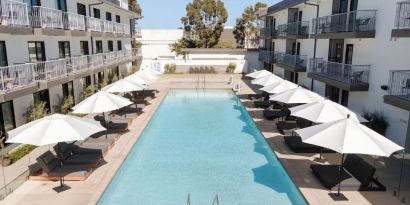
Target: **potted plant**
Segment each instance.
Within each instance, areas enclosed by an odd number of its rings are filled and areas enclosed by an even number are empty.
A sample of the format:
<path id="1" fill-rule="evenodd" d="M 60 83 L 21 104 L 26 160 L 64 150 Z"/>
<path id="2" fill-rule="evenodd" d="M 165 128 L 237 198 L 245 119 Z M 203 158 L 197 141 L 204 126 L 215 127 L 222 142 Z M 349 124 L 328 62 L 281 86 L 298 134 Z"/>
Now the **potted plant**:
<path id="1" fill-rule="evenodd" d="M 236 68 L 236 63 L 230 62 L 227 67 L 226 72 L 227 73 L 234 73 L 234 72 Z"/>
<path id="2" fill-rule="evenodd" d="M 11 160 L 8 154 L 3 152 L 5 152 L 5 144 L 6 136 L 2 134 L 4 133 L 1 130 L 0 132 L 0 145 L 2 154 L 1 157 L 1 161 L 2 159 L 1 163 L 3 167 L 6 167 L 10 165 L 12 161 Z"/>

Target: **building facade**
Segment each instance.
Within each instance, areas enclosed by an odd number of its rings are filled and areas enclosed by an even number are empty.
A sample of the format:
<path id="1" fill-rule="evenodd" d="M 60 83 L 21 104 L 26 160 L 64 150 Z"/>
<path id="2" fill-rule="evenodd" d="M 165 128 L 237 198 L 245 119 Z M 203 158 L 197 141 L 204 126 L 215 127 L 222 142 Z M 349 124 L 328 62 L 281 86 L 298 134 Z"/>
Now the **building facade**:
<path id="1" fill-rule="evenodd" d="M 128 0 L 14 0 L 0 0 L 0 112 L 0 129 L 7 131 L 26 123 L 25 114 L 28 108 L 41 101 L 46 103 L 46 107 L 51 113 L 55 112 L 54 107 L 59 104 L 61 100 L 71 95 L 76 103 L 81 101 L 81 94 L 87 86 L 109 80 L 109 76 L 119 76 L 129 70 L 135 61 L 140 60 L 141 54 L 139 49 L 134 48 L 134 38 L 141 35 L 140 29 L 135 26 L 137 20 L 142 17 L 129 9 Z"/>
<path id="2" fill-rule="evenodd" d="M 323 1 L 285 0 L 264 10 L 258 11 L 260 22 L 260 42 L 259 59 L 263 64 L 265 69 L 270 70 L 288 80 L 292 81 L 312 90 L 359 113 L 368 112 L 376 112 L 381 113 L 389 124 L 385 136 L 410 150 L 409 112 L 410 104 L 410 73 L 408 61 L 410 54 L 407 50 L 410 46 L 410 2 L 395 0 L 391 1 L 375 0 L 327 0 Z"/>

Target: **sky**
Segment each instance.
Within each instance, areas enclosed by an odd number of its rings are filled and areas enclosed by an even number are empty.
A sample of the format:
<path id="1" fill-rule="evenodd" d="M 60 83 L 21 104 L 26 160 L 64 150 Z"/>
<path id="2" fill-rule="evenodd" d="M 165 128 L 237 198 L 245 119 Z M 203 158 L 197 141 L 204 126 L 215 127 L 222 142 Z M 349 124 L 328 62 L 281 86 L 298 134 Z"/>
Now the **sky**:
<path id="1" fill-rule="evenodd" d="M 160 29 L 158 28 L 170 29 L 182 27 L 180 19 L 186 14 L 185 8 L 188 3 L 193 1 L 191 0 L 138 0 L 138 2 L 141 6 L 144 18 L 138 21 L 139 26 L 146 29 Z M 258 0 L 223 0 L 223 1 L 228 12 L 228 20 L 225 26 L 229 27 L 233 27 L 235 24 L 236 18 L 239 17 L 247 6 L 254 5 Z M 269 7 L 280 0 L 259 0 L 261 2 L 266 3 Z"/>

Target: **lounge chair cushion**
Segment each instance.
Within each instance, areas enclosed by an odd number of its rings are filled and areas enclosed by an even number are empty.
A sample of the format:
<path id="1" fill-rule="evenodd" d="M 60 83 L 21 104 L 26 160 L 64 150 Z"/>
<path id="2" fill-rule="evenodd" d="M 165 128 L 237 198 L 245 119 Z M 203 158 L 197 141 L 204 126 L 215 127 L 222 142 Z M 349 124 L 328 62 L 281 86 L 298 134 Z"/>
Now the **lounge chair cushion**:
<path id="1" fill-rule="evenodd" d="M 64 165 L 60 168 L 61 167 L 56 168 L 50 172 L 48 172 L 48 176 L 51 177 L 83 177 L 87 175 L 88 173 L 92 171 L 92 168 L 88 165 Z"/>
<path id="2" fill-rule="evenodd" d="M 348 154 L 344 162 L 344 168 L 350 173 L 358 180 L 361 182 L 362 186 L 366 187 L 372 182 L 373 176 L 375 172 L 376 171 L 374 167 L 369 164 L 357 155 L 350 154 L 349 156 Z"/>
<path id="3" fill-rule="evenodd" d="M 64 166 L 65 165 L 72 164 L 84 164 L 93 165 L 98 164 L 98 163 L 101 159 L 101 155 L 97 154 L 75 154 L 71 156 L 63 161 Z"/>
<path id="4" fill-rule="evenodd" d="M 338 186 L 339 182 L 339 177 L 340 172 L 339 169 L 339 165 L 322 165 L 312 164 L 311 167 L 312 170 L 322 184 L 327 188 L 331 190 L 333 188 Z M 361 184 L 361 183 L 343 169 L 342 170 L 342 182 L 341 186 L 344 187 L 356 187 L 358 190 Z"/>
<path id="5" fill-rule="evenodd" d="M 42 170 L 43 170 L 47 173 L 49 173 L 56 168 L 60 166 L 60 161 L 49 151 L 46 152 L 39 156 L 36 160 L 40 166 Z"/>
<path id="6" fill-rule="evenodd" d="M 301 137 L 297 136 L 286 136 L 285 135 L 284 140 L 286 144 L 293 152 L 298 153 L 320 153 L 321 151 L 324 153 L 333 153 L 334 151 L 327 149 L 322 148 L 318 146 L 305 143 L 302 141 Z"/>
<path id="7" fill-rule="evenodd" d="M 105 126 L 107 128 L 105 129 L 112 130 L 127 130 L 128 128 L 128 123 L 124 122 L 115 122 L 109 121 L 111 122 L 107 122 Z"/>
<path id="8" fill-rule="evenodd" d="M 264 117 L 267 119 L 271 120 L 276 119 L 282 117 L 288 116 L 290 113 L 290 111 L 288 109 L 276 110 L 265 109 L 263 112 Z"/>
<path id="9" fill-rule="evenodd" d="M 273 104 L 269 101 L 255 101 L 253 102 L 255 107 L 258 108 L 263 108 L 265 109 L 271 106 Z"/>

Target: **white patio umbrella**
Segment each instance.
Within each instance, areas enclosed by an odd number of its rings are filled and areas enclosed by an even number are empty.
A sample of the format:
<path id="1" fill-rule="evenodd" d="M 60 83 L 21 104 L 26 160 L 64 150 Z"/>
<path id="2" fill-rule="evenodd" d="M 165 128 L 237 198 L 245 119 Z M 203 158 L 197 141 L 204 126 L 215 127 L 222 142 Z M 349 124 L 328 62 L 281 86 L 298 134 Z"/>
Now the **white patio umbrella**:
<path id="1" fill-rule="evenodd" d="M 271 94 L 280 93 L 288 90 L 293 89 L 298 87 L 299 86 L 289 81 L 285 80 L 281 80 L 277 82 L 266 86 L 260 89 L 261 90 L 267 92 Z"/>
<path id="2" fill-rule="evenodd" d="M 288 104 L 294 104 L 311 103 L 323 100 L 323 97 L 311 91 L 304 88 L 298 86 L 294 84 L 297 88 L 288 89 L 281 92 L 276 92 L 277 94 L 270 96 L 270 100 L 275 101 L 276 101 Z"/>
<path id="3" fill-rule="evenodd" d="M 77 105 L 72 108 L 74 114 L 75 113 L 83 114 L 88 113 L 102 113 L 118 109 L 129 105 L 133 103 L 131 101 L 127 99 L 107 92 L 101 91 L 99 91 L 81 102 Z"/>
<path id="4" fill-rule="evenodd" d="M 255 71 L 246 75 L 248 77 L 253 78 L 255 79 L 264 77 L 270 75 L 272 75 L 272 73 L 268 71 L 263 69 L 264 70 Z"/>
<path id="5" fill-rule="evenodd" d="M 148 71 L 139 71 L 135 74 L 137 75 L 144 79 L 145 80 L 155 81 L 156 80 L 160 77 L 156 75 L 151 73 Z"/>
<path id="6" fill-rule="evenodd" d="M 272 84 L 277 83 L 283 80 L 279 77 L 273 74 L 271 74 L 269 75 L 252 80 L 251 83 L 254 84 L 262 86 L 266 86 Z"/>
<path id="7" fill-rule="evenodd" d="M 293 116 L 303 118 L 316 123 L 324 123 L 338 120 L 345 119 L 347 115 L 350 115 L 350 119 L 359 122 L 366 122 L 368 121 L 358 114 L 350 110 L 344 106 L 327 99 L 323 99 L 323 100 L 290 108 L 291 114 Z"/>
<path id="8" fill-rule="evenodd" d="M 126 79 L 121 79 L 109 85 L 108 85 L 101 89 L 103 91 L 111 93 L 122 93 L 136 91 L 144 90 L 145 86 L 138 84 Z"/>
<path id="9" fill-rule="evenodd" d="M 80 140 L 84 140 L 93 134 L 106 130 L 106 129 L 97 122 L 92 120 L 67 115 L 57 114 L 53 114 L 26 124 L 8 132 L 8 138 L 7 143 L 14 143 L 29 144 L 39 146 L 48 145 L 63 142 L 67 142 Z M 60 176 L 60 186 L 55 189 L 56 191 L 66 189 L 70 187 L 64 187 L 62 179 Z"/>
<path id="10" fill-rule="evenodd" d="M 143 71 L 151 73 L 151 74 L 159 76 L 163 74 L 162 73 L 153 69 L 144 69 Z"/>
<path id="11" fill-rule="evenodd" d="M 151 83 L 152 82 L 146 79 L 143 79 L 143 78 L 136 74 L 131 74 L 133 75 L 128 76 L 125 78 L 124 79 L 128 80 L 135 83 L 142 85 L 147 85 Z"/>
<path id="12" fill-rule="evenodd" d="M 301 137 L 303 142 L 327 148 L 338 152 L 342 154 L 339 181 L 338 192 L 336 196 L 340 197 L 340 185 L 344 154 L 359 154 L 374 155 L 388 157 L 395 152 L 403 149 L 403 148 L 381 135 L 367 127 L 359 123 L 348 116 L 347 118 L 310 127 L 294 131 Z"/>

